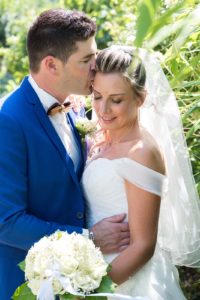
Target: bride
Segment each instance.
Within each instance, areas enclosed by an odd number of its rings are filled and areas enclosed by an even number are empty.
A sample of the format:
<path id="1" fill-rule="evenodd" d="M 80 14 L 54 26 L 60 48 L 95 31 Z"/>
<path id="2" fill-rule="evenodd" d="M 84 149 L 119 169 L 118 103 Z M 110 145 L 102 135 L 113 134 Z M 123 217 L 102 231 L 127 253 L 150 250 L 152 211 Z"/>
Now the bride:
<path id="1" fill-rule="evenodd" d="M 87 216 L 88 226 L 93 232 L 95 238 L 95 224 L 102 219 L 126 211 L 130 230 L 131 240 L 130 245 L 121 252 L 105 255 L 106 260 L 111 263 L 110 277 L 117 284 L 116 293 L 132 296 L 146 296 L 153 300 L 186 300 L 179 286 L 179 276 L 175 265 L 199 266 L 200 241 L 199 237 L 200 221 L 197 195 L 192 176 L 185 176 L 191 173 L 189 161 L 183 139 L 181 124 L 176 102 L 167 81 L 156 60 L 146 52 L 141 50 L 137 52 L 131 47 L 116 46 L 102 50 L 98 55 L 96 63 L 97 72 L 94 80 L 93 93 L 93 106 L 103 133 L 92 149 L 82 179 L 82 183 L 87 203 Z"/>

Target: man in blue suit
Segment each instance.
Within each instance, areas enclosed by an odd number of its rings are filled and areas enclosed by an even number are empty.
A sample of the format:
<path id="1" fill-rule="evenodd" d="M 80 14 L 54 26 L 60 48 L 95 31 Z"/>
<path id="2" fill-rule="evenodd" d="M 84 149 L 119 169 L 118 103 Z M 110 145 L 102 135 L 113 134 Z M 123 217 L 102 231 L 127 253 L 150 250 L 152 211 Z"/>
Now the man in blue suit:
<path id="1" fill-rule="evenodd" d="M 84 157 L 79 136 L 75 128 L 70 115 L 65 112 L 67 105 L 64 101 L 69 94 L 90 94 L 96 50 L 95 35 L 96 28 L 95 23 L 80 12 L 68 12 L 62 9 L 45 11 L 38 17 L 29 30 L 27 41 L 27 45 L 30 67 L 30 75 L 24 79 L 20 87 L 8 96 L 2 107 L 0 114 L 0 300 L 9 300 L 18 285 L 24 281 L 24 275 L 17 266 L 25 257 L 29 248 L 42 237 L 50 234 L 59 229 L 68 231 L 70 233 L 74 231 L 87 234 L 84 222 L 84 201 L 79 183 L 84 165 Z M 127 243 L 129 234 L 127 224 L 123 223 L 124 214 L 103 220 L 90 229 L 89 234 L 93 231 L 96 245 L 100 246 L 102 251 L 106 253 L 117 251 Z"/>

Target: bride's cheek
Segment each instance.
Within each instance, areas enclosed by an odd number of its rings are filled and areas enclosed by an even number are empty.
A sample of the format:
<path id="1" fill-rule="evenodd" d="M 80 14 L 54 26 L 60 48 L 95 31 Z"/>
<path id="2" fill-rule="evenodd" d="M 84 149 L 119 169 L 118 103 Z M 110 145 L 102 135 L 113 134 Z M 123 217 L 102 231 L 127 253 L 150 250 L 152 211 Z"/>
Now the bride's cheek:
<path id="1" fill-rule="evenodd" d="M 97 106 L 97 104 L 95 100 L 93 100 L 92 103 L 92 107 L 96 112 Z"/>

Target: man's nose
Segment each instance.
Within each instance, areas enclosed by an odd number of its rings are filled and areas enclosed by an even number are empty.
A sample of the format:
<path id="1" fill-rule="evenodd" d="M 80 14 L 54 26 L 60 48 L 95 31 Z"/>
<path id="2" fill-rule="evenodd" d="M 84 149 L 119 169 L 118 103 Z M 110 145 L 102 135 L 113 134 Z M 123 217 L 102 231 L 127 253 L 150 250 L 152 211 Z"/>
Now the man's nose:
<path id="1" fill-rule="evenodd" d="M 90 66 L 90 70 L 91 76 L 92 81 L 93 81 L 96 73 L 95 69 L 96 61 L 97 54 L 96 52 L 92 58 Z"/>
<path id="2" fill-rule="evenodd" d="M 95 71 L 96 55 L 94 55 L 91 61 L 91 70 L 94 71 Z"/>
<path id="3" fill-rule="evenodd" d="M 95 69 L 96 59 L 96 54 L 95 54 L 92 59 L 91 61 L 90 70 L 92 79 L 94 79 L 94 77 L 96 73 Z"/>

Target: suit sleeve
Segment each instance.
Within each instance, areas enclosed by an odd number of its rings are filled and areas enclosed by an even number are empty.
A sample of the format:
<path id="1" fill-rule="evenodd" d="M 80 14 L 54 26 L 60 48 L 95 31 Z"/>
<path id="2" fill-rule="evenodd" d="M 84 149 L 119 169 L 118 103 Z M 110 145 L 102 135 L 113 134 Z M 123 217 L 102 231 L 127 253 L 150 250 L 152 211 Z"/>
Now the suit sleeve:
<path id="1" fill-rule="evenodd" d="M 54 222 L 48 222 L 26 213 L 28 194 L 27 185 L 28 187 L 26 142 L 21 129 L 17 122 L 0 111 L 0 242 L 3 244 L 22 249 L 27 250 L 38 240 L 45 235 L 49 235 L 59 229 L 62 230 L 67 230 L 69 233 L 75 231 L 80 233 L 82 232 L 82 228 L 58 224 Z"/>

